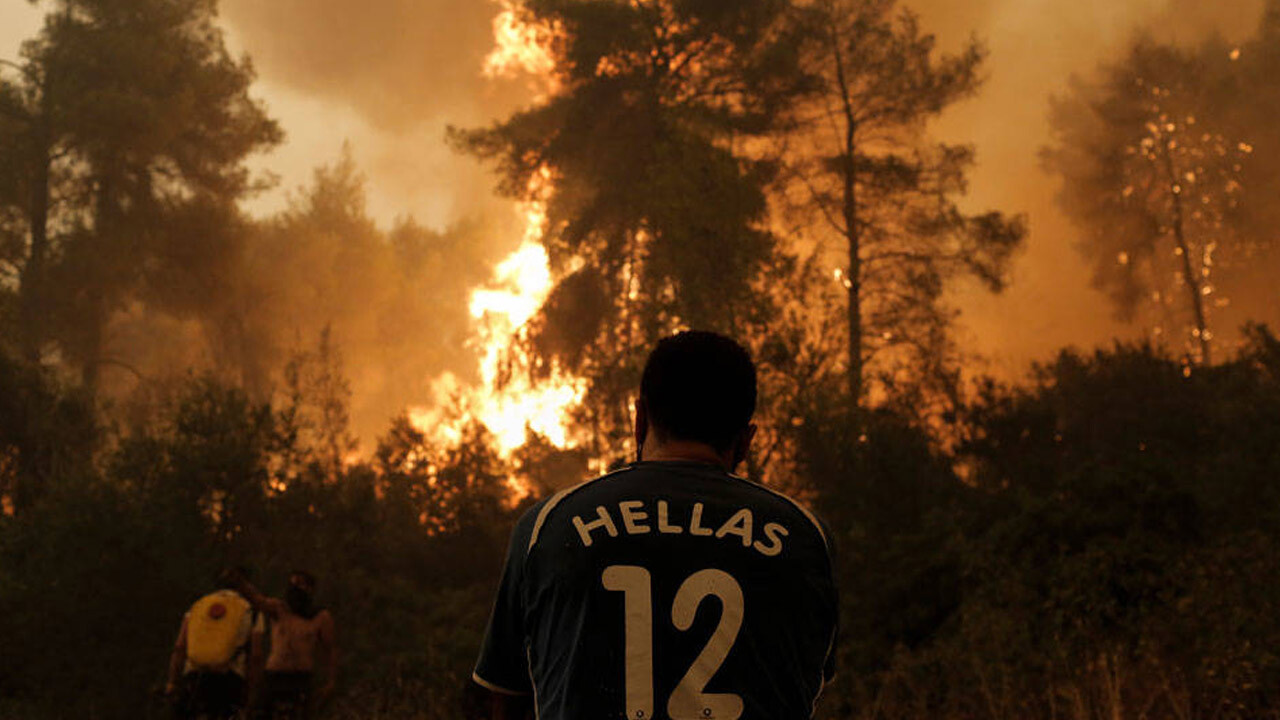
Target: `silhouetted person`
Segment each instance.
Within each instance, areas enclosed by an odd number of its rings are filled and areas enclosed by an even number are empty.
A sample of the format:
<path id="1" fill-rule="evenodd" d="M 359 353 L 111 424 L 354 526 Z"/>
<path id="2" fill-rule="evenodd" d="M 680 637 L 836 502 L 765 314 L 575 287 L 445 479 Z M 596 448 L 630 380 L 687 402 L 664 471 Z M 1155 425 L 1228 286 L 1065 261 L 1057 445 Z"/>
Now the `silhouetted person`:
<path id="1" fill-rule="evenodd" d="M 315 606 L 316 579 L 307 571 L 295 571 L 290 575 L 284 599 L 266 597 L 246 582 L 242 588 L 251 603 L 271 619 L 270 651 L 266 660 L 260 705 L 266 717 L 271 717 L 276 708 L 286 705 L 294 709 L 294 717 L 303 718 L 308 716 L 312 707 L 323 702 L 332 694 L 336 677 L 338 654 L 333 617 L 329 611 Z M 317 670 L 323 670 L 323 683 L 318 691 L 313 691 Z"/>
<path id="2" fill-rule="evenodd" d="M 250 602 L 237 589 L 243 583 L 244 569 L 234 568 L 223 571 L 218 578 L 219 589 L 197 600 L 185 614 L 170 660 L 166 694 L 172 700 L 176 717 L 231 718 L 246 706 L 250 691 L 250 669 L 258 663 L 262 650 L 263 621 Z"/>
<path id="3" fill-rule="evenodd" d="M 650 355 L 643 373 L 634 424 L 641 459 L 631 466 L 558 493 L 534 506 L 516 525 L 474 680 L 490 691 L 493 718 L 523 718 L 534 703 L 540 720 L 651 720 L 788 720 L 810 717 L 821 689 L 832 673 L 838 605 L 826 532 L 812 514 L 791 499 L 732 474 L 746 457 L 755 432 L 756 372 L 748 353 L 734 341 L 712 333 L 687 332 L 662 340 Z"/>

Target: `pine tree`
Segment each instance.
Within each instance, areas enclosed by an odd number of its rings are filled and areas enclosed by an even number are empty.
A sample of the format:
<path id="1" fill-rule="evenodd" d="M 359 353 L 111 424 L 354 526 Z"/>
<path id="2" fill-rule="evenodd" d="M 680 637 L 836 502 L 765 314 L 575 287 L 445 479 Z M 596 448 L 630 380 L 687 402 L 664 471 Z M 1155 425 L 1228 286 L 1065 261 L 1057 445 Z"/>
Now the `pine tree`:
<path id="1" fill-rule="evenodd" d="M 552 61 L 551 92 L 534 106 L 485 129 L 454 133 L 461 148 L 497 163 L 506 195 L 546 205 L 546 225 L 541 237 L 559 281 L 525 340 L 535 372 L 568 371 L 589 380 L 580 420 L 600 447 L 617 447 L 627 435 L 631 394 L 645 353 L 659 337 L 686 326 L 735 332 L 762 310 L 756 284 L 776 251 L 776 239 L 766 228 L 767 205 L 764 188 L 772 166 L 748 159 L 737 144 L 773 130 L 787 102 L 804 87 L 805 77 L 796 67 L 798 40 L 785 23 L 787 4 L 776 0 L 718 3 L 645 0 L 627 3 L 590 0 L 528 0 L 514 4 L 527 27 L 541 28 Z"/>
<path id="2" fill-rule="evenodd" d="M 1094 284 L 1109 294 L 1120 318 L 1141 321 L 1158 340 L 1168 337 L 1184 348 L 1189 362 L 1210 364 L 1215 330 L 1214 316 L 1229 305 L 1230 290 L 1248 264 L 1261 256 L 1262 237 L 1273 234 L 1264 219 L 1272 197 L 1259 190 L 1274 182 L 1275 171 L 1255 157 L 1251 131 L 1274 123 L 1256 116 L 1255 98 L 1275 95 L 1274 80 L 1246 82 L 1239 51 L 1215 40 L 1193 50 L 1138 38 L 1122 60 L 1102 68 L 1092 80 L 1077 79 L 1053 108 L 1054 142 L 1042 153 L 1047 168 L 1064 180 L 1058 202 L 1081 230 L 1080 250 L 1092 262 Z"/>
<path id="3" fill-rule="evenodd" d="M 789 169 L 787 196 L 793 208 L 814 219 L 819 238 L 834 238 L 844 258 L 835 274 L 845 291 L 846 373 L 851 409 L 866 404 L 875 374 L 888 382 L 905 371 L 925 382 L 948 378 L 951 357 L 948 330 L 953 314 L 943 304 L 943 294 L 951 280 L 968 274 L 996 292 L 1003 288 L 1009 259 L 1025 235 L 1024 221 L 994 212 L 970 216 L 958 207 L 974 157 L 972 148 L 935 142 L 929 138 L 926 124 L 957 102 L 978 92 L 984 50 L 972 41 L 957 54 L 938 54 L 933 36 L 923 32 L 914 13 L 896 10 L 894 0 L 819 0 L 803 10 L 808 42 L 803 68 L 821 80 L 819 91 L 799 106 L 786 151 Z"/>
<path id="4" fill-rule="evenodd" d="M 233 218 L 235 202 L 257 188 L 243 162 L 251 154 L 279 142 L 281 131 L 248 92 L 254 74 L 248 60 L 231 58 L 217 24 L 214 0 L 60 0 L 52 9 L 39 36 L 24 45 L 22 71 L 4 87 L 3 113 L 11 130 L 4 145 L 20 159 L 17 183 L 23 191 L 2 198 L 21 218 L 28 240 L 20 256 L 22 329 L 26 354 L 36 358 L 48 341 L 79 366 L 87 386 L 95 388 L 102 366 L 112 362 L 106 335 L 111 317 L 145 286 L 171 283 L 162 262 L 168 247 L 188 240 L 171 222 L 195 205 L 215 209 L 207 217 Z"/>

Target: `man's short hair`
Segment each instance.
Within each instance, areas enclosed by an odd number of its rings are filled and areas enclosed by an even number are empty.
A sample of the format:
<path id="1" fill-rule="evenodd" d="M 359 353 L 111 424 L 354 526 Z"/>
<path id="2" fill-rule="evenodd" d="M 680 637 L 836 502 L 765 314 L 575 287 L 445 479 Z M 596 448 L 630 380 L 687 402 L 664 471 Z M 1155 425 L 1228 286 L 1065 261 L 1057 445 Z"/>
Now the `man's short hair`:
<path id="1" fill-rule="evenodd" d="M 728 451 L 736 438 L 748 425 L 755 409 L 757 394 L 755 366 L 746 350 L 734 340 L 716 333 L 704 331 L 687 331 L 662 339 L 649 356 L 642 375 L 640 393 L 646 404 L 650 424 L 661 437 L 706 443 L 722 453 Z"/>

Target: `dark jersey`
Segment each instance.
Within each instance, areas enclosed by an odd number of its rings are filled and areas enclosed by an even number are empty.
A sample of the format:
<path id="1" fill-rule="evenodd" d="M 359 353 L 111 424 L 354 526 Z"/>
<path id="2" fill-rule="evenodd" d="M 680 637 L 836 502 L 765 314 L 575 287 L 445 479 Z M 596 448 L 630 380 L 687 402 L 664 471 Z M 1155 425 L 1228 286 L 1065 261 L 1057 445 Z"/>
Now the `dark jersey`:
<path id="1" fill-rule="evenodd" d="M 837 606 L 828 541 L 820 524 L 807 510 L 784 496 L 707 464 L 644 462 L 559 493 L 533 507 L 517 524 L 474 680 L 492 690 L 514 694 L 533 693 L 541 720 L 735 720 L 775 720 L 810 717 L 821 687 L 831 677 Z"/>

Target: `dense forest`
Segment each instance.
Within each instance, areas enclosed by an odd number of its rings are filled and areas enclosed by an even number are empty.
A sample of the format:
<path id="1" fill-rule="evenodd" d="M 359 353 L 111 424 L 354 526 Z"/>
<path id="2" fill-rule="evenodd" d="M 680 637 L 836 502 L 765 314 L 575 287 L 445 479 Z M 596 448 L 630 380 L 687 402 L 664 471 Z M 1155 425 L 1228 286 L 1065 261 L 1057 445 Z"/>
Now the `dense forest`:
<path id="1" fill-rule="evenodd" d="M 285 137 L 255 92 L 252 61 L 229 52 L 214 0 L 47 0 L 45 26 L 0 73 L 0 717 L 162 717 L 159 690 L 181 614 L 227 564 L 243 564 L 269 593 L 296 567 L 318 575 L 320 600 L 337 618 L 343 661 L 330 717 L 462 718 L 475 715 L 470 675 L 511 526 L 532 502 L 633 456 L 629 426 L 641 364 L 657 339 L 688 326 L 732 333 L 751 349 L 761 372 L 760 432 L 747 474 L 814 504 L 834 531 L 842 599 L 839 675 L 818 706 L 822 719 L 1055 718 L 1280 718 L 1280 488 L 1280 341 L 1264 323 L 1275 311 L 1280 249 L 1273 240 L 1280 183 L 1280 3 L 1272 2 L 1248 43 L 1173 44 L 1142 35 L 1090 77 L 1067 79 L 1049 112 L 1055 134 L 1040 152 L 1099 288 L 1147 339 L 1046 357 L 1016 383 L 980 377 L 956 340 L 955 287 L 1002 292 L 1036 219 L 965 202 L 974 148 L 934 139 L 929 125 L 958 102 L 981 97 L 987 51 L 978 39 L 945 53 L 911 10 L 892 0 L 512 0 L 502 5 L 511 35 L 490 60 L 533 76 L 538 91 L 525 107 L 484 127 L 452 127 L 444 141 L 492 169 L 498 193 L 532 210 L 531 240 L 544 251 L 552 284 L 534 312 L 497 346 L 479 348 L 469 301 L 502 259 L 481 236 L 511 230 L 484 216 L 438 231 L 406 218 L 387 228 L 368 217 L 360 171 L 348 157 L 320 168 L 280 214 L 252 216 L 246 204 L 272 181 L 250 163 Z M 396 405 L 397 392 L 447 370 L 497 396 L 568 381 L 579 390 L 563 411 L 564 439 L 527 429 L 521 445 L 507 448 L 458 393 L 424 415 L 401 405 L 370 441 L 351 409 Z"/>

